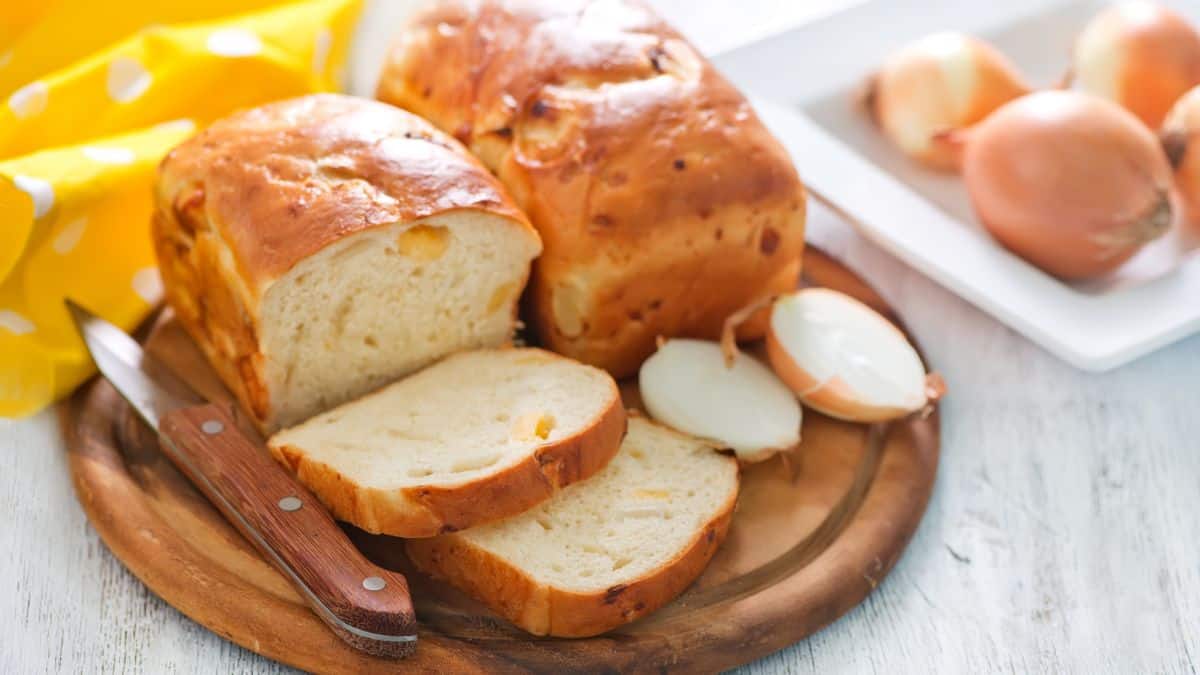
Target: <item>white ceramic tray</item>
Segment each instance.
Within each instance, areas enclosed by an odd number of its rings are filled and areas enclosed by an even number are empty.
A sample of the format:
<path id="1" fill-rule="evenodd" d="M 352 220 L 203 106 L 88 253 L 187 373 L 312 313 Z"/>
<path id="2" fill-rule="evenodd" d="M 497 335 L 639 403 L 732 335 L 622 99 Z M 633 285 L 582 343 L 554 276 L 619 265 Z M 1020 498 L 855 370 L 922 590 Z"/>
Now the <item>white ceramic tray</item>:
<path id="1" fill-rule="evenodd" d="M 955 0 L 876 0 L 715 56 L 715 63 L 738 85 L 752 94 L 761 117 L 788 147 L 809 189 L 882 247 L 1078 368 L 1099 371 L 1115 367 L 1200 330 L 1200 260 L 1195 243 L 1175 234 L 1151 245 L 1109 278 L 1087 284 L 1069 285 L 1045 274 L 997 245 L 975 220 L 960 179 L 928 172 L 905 158 L 876 131 L 855 104 L 855 95 L 866 75 L 893 50 L 918 37 L 943 29 L 962 29 L 985 37 L 1013 58 L 1034 83 L 1048 86 L 1064 73 L 1073 38 L 1104 1 L 1008 0 L 998 3 Z M 1165 2 L 1200 22 L 1200 3 L 1190 0 Z"/>

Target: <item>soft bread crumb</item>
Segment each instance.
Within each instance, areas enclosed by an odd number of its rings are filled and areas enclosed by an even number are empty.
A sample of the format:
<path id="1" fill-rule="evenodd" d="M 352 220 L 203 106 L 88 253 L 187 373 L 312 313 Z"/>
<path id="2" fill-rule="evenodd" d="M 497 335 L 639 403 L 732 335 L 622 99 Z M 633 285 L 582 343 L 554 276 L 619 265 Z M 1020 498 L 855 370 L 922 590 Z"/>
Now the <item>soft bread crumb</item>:
<path id="1" fill-rule="evenodd" d="M 453 486 L 498 472 L 526 459 L 541 445 L 577 435 L 590 427 L 612 404 L 616 386 L 605 372 L 535 349 L 492 349 L 457 354 L 377 392 L 317 416 L 296 427 L 276 433 L 269 442 L 273 448 L 288 447 L 304 455 L 307 461 L 327 465 L 361 488 L 396 489 L 419 486 Z"/>
<path id="2" fill-rule="evenodd" d="M 631 582 L 667 564 L 681 554 L 703 528 L 722 513 L 736 496 L 739 481 L 736 461 L 713 450 L 712 446 L 639 417 L 629 417 L 628 432 L 620 450 L 607 467 L 588 480 L 567 487 L 550 500 L 522 514 L 497 522 L 472 528 L 452 535 L 501 559 L 544 584 L 564 590 L 583 593 L 600 591 Z"/>
<path id="3" fill-rule="evenodd" d="M 277 426 L 288 426 L 366 393 L 456 351 L 500 345 L 511 338 L 517 290 L 522 286 L 537 245 L 506 218 L 463 210 L 407 224 L 382 227 L 352 235 L 303 260 L 267 290 L 262 312 L 262 353 L 267 355 L 266 374 Z M 498 307 L 494 292 L 501 287 L 512 289 Z"/>

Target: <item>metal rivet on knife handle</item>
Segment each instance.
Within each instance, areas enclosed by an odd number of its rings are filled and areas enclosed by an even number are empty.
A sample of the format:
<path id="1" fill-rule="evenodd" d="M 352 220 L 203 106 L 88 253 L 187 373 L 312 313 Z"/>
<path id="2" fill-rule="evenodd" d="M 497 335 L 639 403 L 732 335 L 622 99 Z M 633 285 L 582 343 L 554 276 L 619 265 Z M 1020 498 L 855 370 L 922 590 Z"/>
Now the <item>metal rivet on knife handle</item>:
<path id="1" fill-rule="evenodd" d="M 379 569 L 367 560 L 319 503 L 313 500 L 285 469 L 273 460 L 255 434 L 242 434 L 228 404 L 200 403 L 194 393 L 179 397 L 162 387 L 144 367 L 152 365 L 139 344 L 118 328 L 74 305 L 68 306 L 96 366 L 132 406 L 140 418 L 159 433 L 165 454 L 250 542 L 283 573 L 318 616 L 352 646 L 372 654 L 399 658 L 410 654 L 417 637 L 411 600 L 403 575 L 392 577 L 396 583 L 386 583 Z M 354 589 L 354 578 L 375 597 L 365 596 Z M 300 508 L 283 518 L 277 509 Z"/>

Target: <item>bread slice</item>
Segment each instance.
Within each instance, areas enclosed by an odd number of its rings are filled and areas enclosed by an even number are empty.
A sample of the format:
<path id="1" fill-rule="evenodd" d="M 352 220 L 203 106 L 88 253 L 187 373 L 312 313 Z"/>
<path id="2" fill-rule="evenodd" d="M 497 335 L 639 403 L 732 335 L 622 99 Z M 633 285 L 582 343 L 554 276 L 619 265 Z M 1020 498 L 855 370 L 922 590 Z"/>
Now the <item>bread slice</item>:
<path id="1" fill-rule="evenodd" d="M 546 503 L 509 519 L 436 538 L 408 541 L 407 553 L 419 569 L 468 593 L 531 634 L 570 637 L 592 636 L 645 615 L 672 600 L 700 575 L 726 534 L 738 493 L 739 482 L 737 462 L 705 443 L 636 416 L 630 418 L 627 435 L 616 458 L 594 478 L 567 488 Z"/>
<path id="2" fill-rule="evenodd" d="M 374 393 L 317 416 L 300 425 L 278 433 L 269 440 L 270 451 L 328 506 L 335 516 L 370 532 L 405 537 L 430 537 L 518 514 L 551 497 L 559 488 L 588 477 L 605 466 L 619 448 L 627 423 L 615 381 L 605 372 L 538 349 L 505 348 L 460 353 Z"/>

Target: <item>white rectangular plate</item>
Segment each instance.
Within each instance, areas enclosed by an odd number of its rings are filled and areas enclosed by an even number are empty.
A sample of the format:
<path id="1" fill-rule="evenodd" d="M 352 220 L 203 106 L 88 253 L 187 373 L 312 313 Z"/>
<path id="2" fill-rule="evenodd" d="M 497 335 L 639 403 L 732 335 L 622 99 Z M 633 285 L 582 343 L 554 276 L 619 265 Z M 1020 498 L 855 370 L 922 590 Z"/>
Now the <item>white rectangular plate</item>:
<path id="1" fill-rule="evenodd" d="M 1078 368 L 1096 371 L 1108 370 L 1200 330 L 1200 258 L 1178 237 L 1168 237 L 1148 247 L 1109 279 L 1084 285 L 1066 285 L 1001 248 L 975 221 L 959 178 L 932 174 L 904 158 L 877 133 L 854 103 L 854 94 L 868 73 L 896 48 L 937 30 L 958 29 L 981 35 L 1011 56 L 1034 83 L 1047 86 L 1063 75 L 1074 36 L 1105 3 L 1095 0 L 1007 0 L 1001 3 L 963 2 L 959 0 L 911 0 L 901 3 L 883 0 L 862 5 L 713 57 L 715 62 L 736 84 L 752 94 L 760 116 L 789 149 L 807 186 L 880 246 Z M 1200 6 L 1187 0 L 1165 2 L 1200 22 Z"/>

